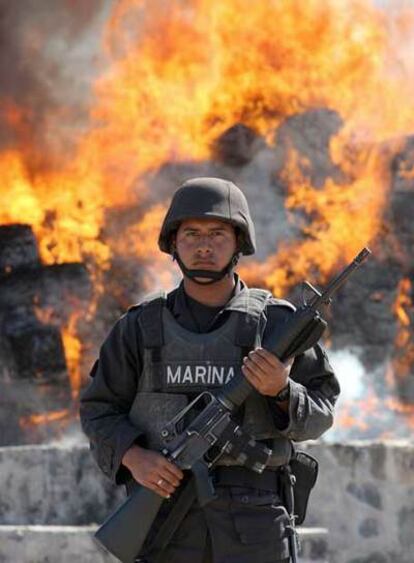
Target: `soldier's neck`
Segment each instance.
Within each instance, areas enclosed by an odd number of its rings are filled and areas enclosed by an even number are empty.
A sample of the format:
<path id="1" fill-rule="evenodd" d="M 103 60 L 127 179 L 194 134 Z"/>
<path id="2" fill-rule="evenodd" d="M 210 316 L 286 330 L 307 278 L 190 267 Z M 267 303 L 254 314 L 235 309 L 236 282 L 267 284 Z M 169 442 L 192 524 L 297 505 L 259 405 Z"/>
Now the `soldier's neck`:
<path id="1" fill-rule="evenodd" d="M 234 274 L 231 274 L 212 284 L 204 285 L 199 284 L 186 277 L 183 278 L 184 285 L 184 289 L 187 295 L 193 299 L 205 305 L 215 307 L 225 305 L 228 301 L 232 293 L 235 286 Z"/>

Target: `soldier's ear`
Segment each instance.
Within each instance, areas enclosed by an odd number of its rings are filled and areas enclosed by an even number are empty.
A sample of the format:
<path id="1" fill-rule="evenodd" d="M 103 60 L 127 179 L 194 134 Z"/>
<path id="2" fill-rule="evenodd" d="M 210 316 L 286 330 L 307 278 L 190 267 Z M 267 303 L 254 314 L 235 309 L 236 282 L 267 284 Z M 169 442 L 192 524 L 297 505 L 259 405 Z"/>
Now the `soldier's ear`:
<path id="1" fill-rule="evenodd" d="M 243 246 L 245 242 L 245 239 L 244 234 L 240 229 L 236 227 L 235 229 L 236 239 L 236 251 L 241 254 L 241 250 L 240 250 Z"/>

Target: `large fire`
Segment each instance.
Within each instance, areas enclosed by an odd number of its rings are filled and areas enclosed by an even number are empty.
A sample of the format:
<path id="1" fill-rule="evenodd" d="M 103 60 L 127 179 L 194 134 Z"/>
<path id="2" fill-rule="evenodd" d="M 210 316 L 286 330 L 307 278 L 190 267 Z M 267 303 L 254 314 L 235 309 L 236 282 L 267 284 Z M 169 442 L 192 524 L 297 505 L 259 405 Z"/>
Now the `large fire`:
<path id="1" fill-rule="evenodd" d="M 411 281 L 407 278 L 403 278 L 400 283 L 398 289 L 398 294 L 397 299 L 394 305 L 394 313 L 398 319 L 399 325 L 399 329 L 396 336 L 395 343 L 396 350 L 399 352 L 394 361 L 394 372 L 396 377 L 402 377 L 409 376 L 411 366 L 414 361 L 414 346 L 411 323 L 409 312 L 413 306 L 412 290 Z"/>
<path id="2" fill-rule="evenodd" d="M 414 25 L 414 12 L 404 9 L 385 11 L 368 0 L 286 1 L 264 0 L 255 4 L 247 0 L 189 0 L 185 2 L 122 0 L 113 4 L 101 41 L 106 61 L 102 73 L 92 86 L 94 97 L 87 126 L 67 155 L 55 147 L 51 156 L 43 154 L 40 166 L 36 146 L 27 146 L 31 137 L 25 108 L 16 107 L 11 100 L 4 100 L 4 120 L 16 132 L 14 143 L 0 154 L 0 224 L 26 222 L 33 227 L 44 264 L 84 261 L 95 282 L 94 305 L 105 290 L 103 279 L 117 257 L 140 259 L 143 272 L 140 281 L 143 291 L 174 284 L 174 270 L 169 261 L 158 254 L 156 241 L 167 198 L 151 192 L 151 180 L 163 165 L 184 162 L 201 162 L 210 159 L 215 141 L 235 124 L 244 124 L 265 140 L 268 146 L 274 145 L 278 129 L 287 118 L 310 109 L 329 108 L 339 115 L 343 124 L 331 138 L 328 151 L 333 165 L 342 169 L 341 181 L 331 177 L 315 188 L 307 171 L 311 165 L 290 145 L 280 175 L 286 186 L 286 206 L 289 219 L 296 222 L 302 212 L 313 219 L 300 226 L 301 240 L 288 240 L 270 253 L 264 262 L 250 262 L 240 269 L 247 282 L 259 282 L 281 295 L 307 276 L 323 282 L 367 244 L 375 247 L 388 197 L 390 160 L 407 134 L 414 132 L 414 67 L 408 41 Z M 84 344 L 77 335 L 78 311 L 68 323 L 63 336 L 68 367 L 72 375 L 72 394 L 77 397 L 80 382 L 79 361 Z M 111 209 L 124 209 L 130 206 L 140 210 L 140 221 L 130 221 L 121 233 L 108 231 L 107 219 Z M 396 346 L 405 345 L 404 297 L 400 297 L 394 311 L 400 315 L 402 330 Z M 61 108 L 52 108 L 64 117 L 64 101 Z"/>

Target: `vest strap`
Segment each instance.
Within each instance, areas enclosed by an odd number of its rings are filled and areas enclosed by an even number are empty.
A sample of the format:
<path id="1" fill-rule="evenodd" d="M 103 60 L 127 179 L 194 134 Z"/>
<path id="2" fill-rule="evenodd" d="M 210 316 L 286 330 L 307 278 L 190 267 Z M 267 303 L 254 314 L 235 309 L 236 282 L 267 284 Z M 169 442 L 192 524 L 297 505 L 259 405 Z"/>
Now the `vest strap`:
<path id="1" fill-rule="evenodd" d="M 140 325 L 142 334 L 144 348 L 153 349 L 162 348 L 164 341 L 162 315 L 163 308 L 166 304 L 166 292 L 158 292 L 157 294 L 151 295 L 148 301 L 144 304 L 142 313 L 140 316 L 138 321 Z M 158 362 L 161 356 L 158 353 Z"/>
<path id="2" fill-rule="evenodd" d="M 243 352 L 253 349 L 256 344 L 260 344 L 257 340 L 258 331 L 260 320 L 269 300 L 271 296 L 271 292 L 257 288 L 249 288 L 240 294 L 240 303 L 241 307 L 235 310 L 245 310 L 244 314 L 240 315 L 236 332 L 235 340 L 235 344 L 244 349 Z"/>
<path id="3" fill-rule="evenodd" d="M 166 305 L 167 299 L 165 292 L 158 292 L 148 297 L 148 301 L 144 304 L 142 313 L 138 320 L 141 330 L 144 349 L 144 353 L 151 353 L 153 391 L 160 391 L 162 387 L 162 373 L 161 369 L 162 361 L 162 348 L 164 344 L 163 322 L 162 317 L 163 313 L 163 309 Z"/>

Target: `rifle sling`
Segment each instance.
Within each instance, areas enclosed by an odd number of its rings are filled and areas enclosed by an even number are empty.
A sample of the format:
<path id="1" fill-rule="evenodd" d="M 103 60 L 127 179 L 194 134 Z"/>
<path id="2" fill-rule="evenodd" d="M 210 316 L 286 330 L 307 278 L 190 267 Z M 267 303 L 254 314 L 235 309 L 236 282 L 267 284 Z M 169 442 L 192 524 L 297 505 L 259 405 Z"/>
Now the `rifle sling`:
<path id="1" fill-rule="evenodd" d="M 148 551 L 151 555 L 153 563 L 158 563 L 160 557 L 174 534 L 187 514 L 196 498 L 195 477 L 191 476 L 189 480 L 184 486 L 183 490 L 166 518 L 160 527 L 149 547 Z"/>

